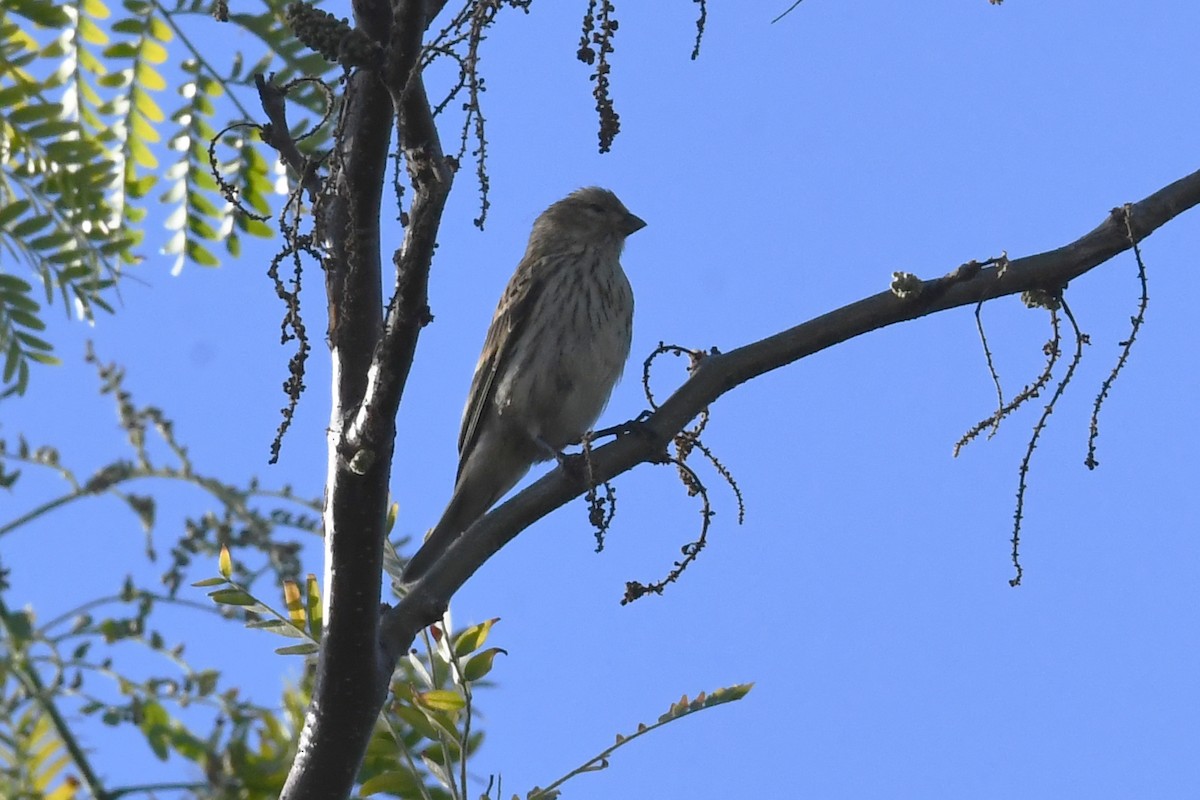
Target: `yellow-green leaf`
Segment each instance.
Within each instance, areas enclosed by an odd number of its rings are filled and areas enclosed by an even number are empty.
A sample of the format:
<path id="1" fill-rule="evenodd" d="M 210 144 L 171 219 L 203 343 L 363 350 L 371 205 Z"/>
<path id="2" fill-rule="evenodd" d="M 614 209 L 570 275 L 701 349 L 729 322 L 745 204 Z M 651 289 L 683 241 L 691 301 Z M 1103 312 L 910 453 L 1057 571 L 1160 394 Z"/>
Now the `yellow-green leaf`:
<path id="1" fill-rule="evenodd" d="M 323 612 L 320 594 L 320 584 L 315 575 L 310 572 L 306 578 L 306 610 L 309 622 L 309 633 L 315 639 L 320 640 L 323 626 Z"/>
<path id="2" fill-rule="evenodd" d="M 464 698 L 458 692 L 451 690 L 433 690 L 428 692 L 420 693 L 416 696 L 421 704 L 431 709 L 445 711 L 458 711 L 465 707 L 466 703 Z"/>
<path id="3" fill-rule="evenodd" d="M 100 0 L 83 0 L 82 8 L 85 14 L 96 19 L 106 19 L 110 16 L 110 12 L 106 5 Z"/>
<path id="4" fill-rule="evenodd" d="M 461 657 L 478 650 L 485 642 L 493 625 L 498 622 L 500 618 L 492 618 L 466 629 L 459 634 L 455 641 L 454 648 L 455 655 Z"/>
<path id="5" fill-rule="evenodd" d="M 164 43 L 172 41 L 174 34 L 170 27 L 161 19 L 157 16 L 152 16 L 149 21 L 149 33 L 157 40 Z"/>
<path id="6" fill-rule="evenodd" d="M 136 70 L 136 78 L 141 88 L 152 91 L 160 91 L 166 88 L 166 81 L 159 72 L 149 65 L 144 63 L 139 63 Z M 162 112 L 158 110 L 158 116 L 155 121 L 161 121 L 162 117 Z"/>
<path id="7" fill-rule="evenodd" d="M 44 800 L 73 800 L 78 796 L 78 792 L 81 785 L 78 779 L 72 776 L 68 776 L 60 786 L 45 796 Z"/>
<path id="8" fill-rule="evenodd" d="M 301 594 L 299 586 L 293 581 L 289 580 L 285 580 L 283 584 L 285 605 L 288 612 L 289 618 L 294 625 L 302 629 L 305 627 L 305 609 L 301 601 Z"/>
<path id="9" fill-rule="evenodd" d="M 152 40 L 142 40 L 141 55 L 144 60 L 154 64 L 163 63 L 167 58 L 167 50 L 160 44 Z"/>
<path id="10" fill-rule="evenodd" d="M 107 45 L 109 41 L 108 35 L 88 17 L 84 16 L 79 20 L 78 27 L 79 35 L 82 40 L 90 44 L 101 46 Z"/>

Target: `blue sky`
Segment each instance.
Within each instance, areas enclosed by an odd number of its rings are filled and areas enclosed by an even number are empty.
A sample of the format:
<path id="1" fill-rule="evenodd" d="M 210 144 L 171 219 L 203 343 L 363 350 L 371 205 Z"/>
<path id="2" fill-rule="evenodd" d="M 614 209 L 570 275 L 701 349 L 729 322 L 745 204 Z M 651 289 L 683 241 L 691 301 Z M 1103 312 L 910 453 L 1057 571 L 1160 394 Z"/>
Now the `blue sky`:
<path id="1" fill-rule="evenodd" d="M 706 552 L 665 595 L 618 606 L 625 580 L 660 577 L 698 528 L 698 508 L 667 469 L 644 466 L 616 481 L 620 507 L 604 553 L 596 555 L 582 502 L 540 521 L 479 572 L 454 601 L 458 624 L 501 616 L 492 641 L 508 650 L 481 702 L 488 739 L 473 774 L 503 773 L 505 794 L 548 783 L 686 694 L 753 680 L 749 698 L 673 725 L 619 752 L 609 770 L 570 783 L 570 798 L 639 797 L 1194 797 L 1200 790 L 1200 594 L 1200 513 L 1193 484 L 1199 362 L 1194 345 L 1198 216 L 1193 210 L 1144 242 L 1152 295 L 1146 325 L 1103 413 L 1098 471 L 1083 467 L 1091 402 L 1116 358 L 1139 294 L 1132 255 L 1123 255 L 1074 282 L 1066 296 L 1093 344 L 1034 454 L 1023 537 L 1024 586 L 1010 589 L 1009 542 L 1018 468 L 1040 401 L 953 460 L 953 442 L 993 408 L 994 394 L 969 308 L 868 334 L 739 388 L 715 404 L 705 441 L 734 473 L 749 506 L 741 528 L 730 494 L 707 472 L 717 513 Z M 460 412 L 490 315 L 540 209 L 579 185 L 605 184 L 650 225 L 629 239 L 624 262 L 638 298 L 633 359 L 600 424 L 617 423 L 642 411 L 639 361 L 659 342 L 730 349 L 884 289 L 895 269 L 934 278 L 971 259 L 1042 252 L 1089 232 L 1113 207 L 1139 199 L 1197 168 L 1200 7 L 1188 1 L 910 2 L 807 0 L 777 24 L 768 24 L 788 3 L 710 2 L 701 59 L 692 63 L 693 3 L 620 4 L 612 87 L 623 128 L 610 155 L 598 156 L 587 68 L 574 60 L 583 3 L 535 3 L 530 16 L 509 11 L 485 44 L 492 206 L 486 231 L 474 230 L 476 189 L 461 171 L 445 220 L 430 290 L 433 310 L 401 409 L 392 484 L 402 532 L 418 536 L 435 521 L 452 488 Z M 83 339 L 126 366 L 136 398 L 165 408 L 198 465 L 233 478 L 252 475 L 321 494 L 329 369 L 319 346 L 310 364 L 308 390 L 278 467 L 266 466 L 289 352 L 277 346 L 280 308 L 265 274 L 270 244 L 216 271 L 192 267 L 171 278 L 168 258 L 150 259 L 122 289 L 123 308 L 94 328 L 57 326 L 64 369 L 36 371 L 28 397 L 5 405 L 0 436 L 50 440 L 85 475 L 117 453 L 122 437 L 81 356 Z M 4 541 L 13 605 L 32 602 L 47 619 L 77 596 L 113 589 L 115 574 L 140 568 L 141 531 L 116 504 L 102 499 L 51 518 Z M 222 664 L 267 703 L 299 664 L 273 655 L 274 637 L 222 627 L 188 645 L 193 659 Z M 991 344 L 1008 396 L 1039 373 L 1048 320 L 1009 297 L 984 308 Z M 105 772 L 117 777 L 151 759 L 136 738 L 94 739 Z M 170 542 L 196 497 L 174 492 L 178 505 L 159 512 L 158 540 Z M 314 271 L 304 297 L 311 331 L 324 330 L 323 301 Z M 0 500 L 2 520 L 38 502 L 33 482 Z M 667 359 L 653 380 L 661 396 L 683 377 Z M 305 568 L 321 573 L 315 546 Z"/>

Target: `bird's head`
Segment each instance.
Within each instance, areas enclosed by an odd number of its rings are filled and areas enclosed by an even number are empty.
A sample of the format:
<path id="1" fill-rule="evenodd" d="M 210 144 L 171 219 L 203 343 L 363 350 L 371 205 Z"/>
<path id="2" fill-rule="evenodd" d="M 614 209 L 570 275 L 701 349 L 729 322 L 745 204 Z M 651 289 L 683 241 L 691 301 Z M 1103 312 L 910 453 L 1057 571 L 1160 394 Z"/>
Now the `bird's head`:
<path id="1" fill-rule="evenodd" d="M 588 187 L 577 190 L 549 207 L 535 222 L 535 235 L 539 229 L 559 232 L 586 239 L 615 239 L 620 242 L 629 235 L 645 227 L 646 223 L 640 218 L 629 211 L 613 192 L 599 187 Z"/>

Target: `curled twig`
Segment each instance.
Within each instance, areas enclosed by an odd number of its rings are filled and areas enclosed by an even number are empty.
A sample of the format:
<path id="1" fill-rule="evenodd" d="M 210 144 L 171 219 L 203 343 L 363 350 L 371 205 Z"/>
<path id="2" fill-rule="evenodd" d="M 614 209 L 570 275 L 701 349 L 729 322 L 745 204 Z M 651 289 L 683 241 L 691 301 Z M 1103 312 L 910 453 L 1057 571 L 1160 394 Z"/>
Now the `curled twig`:
<path id="1" fill-rule="evenodd" d="M 1089 470 L 1095 469 L 1099 464 L 1095 457 L 1097 439 L 1099 434 L 1098 419 L 1100 411 L 1116 378 L 1125 365 L 1136 337 L 1144 321 L 1148 303 L 1148 285 L 1146 271 L 1138 243 L 1133 234 L 1131 220 L 1131 206 L 1127 204 L 1121 208 L 1128 238 L 1133 250 L 1138 268 L 1138 276 L 1141 291 L 1137 314 L 1130 318 L 1131 324 L 1130 334 L 1127 339 L 1119 343 L 1122 349 L 1117 362 L 1103 383 L 1095 400 L 1090 420 L 1087 455 L 1084 462 Z"/>
<path id="2" fill-rule="evenodd" d="M 982 320 L 983 301 L 976 305 L 974 314 L 979 335 L 985 356 L 987 366 L 997 392 L 998 404 L 997 416 L 989 434 L 989 440 L 998 431 L 1000 419 L 999 413 L 1004 409 L 1004 402 L 1002 385 L 989 346 L 985 329 Z M 955 455 L 957 455 L 959 447 L 955 447 Z"/>
<path id="3" fill-rule="evenodd" d="M 1054 338 L 1043 347 L 1043 351 L 1048 357 L 1045 367 L 1033 384 L 1027 386 L 1011 400 L 986 418 L 977 423 L 963 435 L 955 445 L 953 454 L 956 458 L 962 449 L 977 437 L 981 432 L 990 427 L 994 429 L 999 426 L 1000 422 L 1029 400 L 1038 397 L 1052 376 L 1052 371 L 1059 354 L 1059 335 L 1056 321 Z M 1052 312 L 1058 309 L 1051 307 Z M 1052 317 L 1055 321 L 1058 317 Z"/>
<path id="4" fill-rule="evenodd" d="M 708 532 L 714 512 L 711 508 L 707 490 L 694 471 L 678 458 L 668 457 L 667 462 L 675 464 L 681 472 L 689 477 L 684 481 L 689 488 L 689 494 L 700 496 L 702 522 L 700 534 L 696 540 L 681 547 L 682 559 L 673 563 L 673 567 L 664 578 L 649 584 L 643 584 L 637 581 L 628 581 L 621 605 L 626 605 L 648 594 L 661 595 L 668 584 L 675 582 L 683 572 L 696 558 L 706 545 Z"/>
<path id="5" fill-rule="evenodd" d="M 742 524 L 745 516 L 744 497 L 731 472 L 700 439 L 709 419 L 708 409 L 704 408 L 696 417 L 692 427 L 681 430 L 672 439 L 676 454 L 665 454 L 657 463 L 674 464 L 688 495 L 701 497 L 703 523 L 698 539 L 682 548 L 684 559 L 675 563 L 673 569 L 662 579 L 648 585 L 635 581 L 627 582 L 623 605 L 650 593 L 661 594 L 667 585 L 677 580 L 685 569 L 698 555 L 705 545 L 711 517 L 716 513 L 712 510 L 707 489 L 687 461 L 693 451 L 699 451 L 713 466 L 733 491 L 738 505 L 738 524 Z M 690 349 L 661 342 L 643 361 L 642 386 L 649 406 L 656 411 L 659 407 L 650 385 L 650 374 L 653 363 L 661 355 L 687 356 L 689 360 L 688 373 L 694 375 L 706 358 L 720 354 L 716 348 L 707 351 Z"/>
<path id="6" fill-rule="evenodd" d="M 604 494 L 600 495 L 594 473 L 591 455 L 591 444 L 597 434 L 590 432 L 583 437 L 581 444 L 586 473 L 588 490 L 585 496 L 589 510 L 589 521 L 595 530 L 596 546 L 595 552 L 600 553 L 604 548 L 604 538 L 615 516 L 616 508 L 615 490 L 610 481 L 603 482 Z"/>
<path id="7" fill-rule="evenodd" d="M 1019 469 L 1019 478 L 1013 527 L 1011 557 L 1015 572 L 1014 577 L 1008 582 L 1014 587 L 1020 585 L 1023 575 L 1019 552 L 1021 523 L 1023 519 L 1023 509 L 1027 486 L 1027 477 L 1033 453 L 1041 434 L 1044 430 L 1055 407 L 1071 380 L 1078 365 L 1082 359 L 1083 345 L 1087 343 L 1087 337 L 1080 329 L 1066 301 L 1060 294 L 1056 303 L 1049 306 L 1054 337 L 1047 345 L 1049 361 L 1048 372 L 1060 355 L 1061 336 L 1058 312 L 1059 306 L 1070 323 L 1075 335 L 1075 351 L 1063 377 L 1058 383 L 1054 392 L 1034 427 Z"/>
<path id="8" fill-rule="evenodd" d="M 243 128 L 252 128 L 261 131 L 262 127 L 253 123 L 234 123 L 222 129 L 209 141 L 207 151 L 211 174 L 225 200 L 239 212 L 250 218 L 264 223 L 270 218 L 270 214 L 257 214 L 241 203 L 239 189 L 224 179 L 221 167 L 216 154 L 216 146 L 223 136 L 231 131 Z"/>

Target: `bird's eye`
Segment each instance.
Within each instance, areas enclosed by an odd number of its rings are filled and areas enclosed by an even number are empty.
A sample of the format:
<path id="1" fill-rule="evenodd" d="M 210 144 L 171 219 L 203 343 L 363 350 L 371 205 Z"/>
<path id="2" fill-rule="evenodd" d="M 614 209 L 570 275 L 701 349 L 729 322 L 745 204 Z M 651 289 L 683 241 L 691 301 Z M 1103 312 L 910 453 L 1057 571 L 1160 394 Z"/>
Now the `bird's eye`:
<path id="1" fill-rule="evenodd" d="M 587 206 L 590 210 L 598 214 L 602 214 L 605 213 L 605 208 L 601 204 L 597 203 L 589 203 Z"/>

